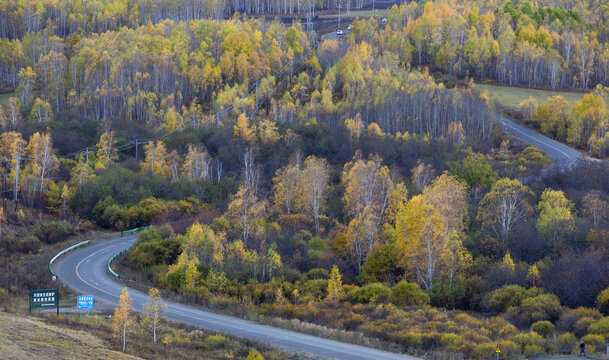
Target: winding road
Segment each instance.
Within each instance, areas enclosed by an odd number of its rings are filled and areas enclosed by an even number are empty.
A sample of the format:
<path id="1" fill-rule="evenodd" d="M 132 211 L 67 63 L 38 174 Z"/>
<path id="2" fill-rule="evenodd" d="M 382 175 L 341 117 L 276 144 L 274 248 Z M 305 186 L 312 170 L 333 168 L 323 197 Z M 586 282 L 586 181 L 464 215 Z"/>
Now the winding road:
<path id="1" fill-rule="evenodd" d="M 413 359 L 417 358 L 321 338 L 263 325 L 229 316 L 220 315 L 172 302 L 165 302 L 167 306 L 165 316 L 172 320 L 244 338 L 272 344 L 284 348 L 308 353 L 321 358 L 328 358 L 357 360 L 374 359 L 380 360 Z M 105 241 L 93 242 L 88 246 L 67 254 L 53 267 L 58 275 L 60 280 L 78 293 L 84 295 L 94 295 L 96 300 L 100 300 L 117 305 L 123 286 L 108 275 L 107 270 L 108 260 L 114 255 L 132 246 L 137 240 L 137 234 L 132 236 Z M 135 310 L 141 312 L 148 295 L 133 289 L 129 289 Z"/>
<path id="2" fill-rule="evenodd" d="M 556 165 L 561 168 L 570 168 L 579 161 L 587 158 L 583 154 L 561 143 L 544 136 L 523 126 L 519 125 L 512 120 L 502 115 L 501 118 L 503 130 L 508 133 L 525 142 L 530 144 L 544 152 L 555 161 Z"/>

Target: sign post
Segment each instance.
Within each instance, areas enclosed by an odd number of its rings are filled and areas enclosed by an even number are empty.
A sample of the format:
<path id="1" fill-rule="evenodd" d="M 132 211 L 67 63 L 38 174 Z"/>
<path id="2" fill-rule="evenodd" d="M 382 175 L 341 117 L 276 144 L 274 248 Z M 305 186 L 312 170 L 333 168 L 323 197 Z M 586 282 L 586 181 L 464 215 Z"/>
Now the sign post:
<path id="1" fill-rule="evenodd" d="M 77 309 L 82 310 L 80 309 L 85 309 L 90 310 L 88 309 L 93 309 L 94 297 L 92 296 L 78 296 L 77 301 Z M 87 310 L 87 319 L 88 317 L 89 312 Z M 82 312 L 80 316 L 82 320 Z"/>
<path id="2" fill-rule="evenodd" d="M 501 349 L 497 348 L 496 351 L 497 360 L 499 360 L 499 356 L 501 351 L 499 350 Z"/>
<path id="3" fill-rule="evenodd" d="M 55 306 L 57 311 L 57 316 L 59 316 L 59 294 L 57 289 L 45 289 L 43 290 L 30 290 L 29 295 L 29 309 L 30 315 L 33 308 L 43 308 Z"/>

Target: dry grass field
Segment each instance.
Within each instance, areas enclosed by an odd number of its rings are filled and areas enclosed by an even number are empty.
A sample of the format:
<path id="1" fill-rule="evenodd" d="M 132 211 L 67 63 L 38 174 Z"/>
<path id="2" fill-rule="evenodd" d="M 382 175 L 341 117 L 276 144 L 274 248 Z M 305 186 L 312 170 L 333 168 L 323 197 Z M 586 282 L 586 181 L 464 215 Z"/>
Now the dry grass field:
<path id="1" fill-rule="evenodd" d="M 481 93 L 486 91 L 491 97 L 495 96 L 498 103 L 510 108 L 517 109 L 522 101 L 532 97 L 536 100 L 538 104 L 544 104 L 548 98 L 559 95 L 561 96 L 572 105 L 575 102 L 581 100 L 584 94 L 577 92 L 553 91 L 515 87 L 497 85 L 483 84 L 476 83 L 473 88 Z"/>
<path id="2" fill-rule="evenodd" d="M 139 359 L 139 358 L 109 349 L 110 345 L 103 340 L 84 331 L 73 330 L 48 324 L 38 319 L 25 317 L 7 313 L 0 313 L 0 350 L 2 359 L 39 359 L 39 358 L 60 360 L 65 359 Z"/>

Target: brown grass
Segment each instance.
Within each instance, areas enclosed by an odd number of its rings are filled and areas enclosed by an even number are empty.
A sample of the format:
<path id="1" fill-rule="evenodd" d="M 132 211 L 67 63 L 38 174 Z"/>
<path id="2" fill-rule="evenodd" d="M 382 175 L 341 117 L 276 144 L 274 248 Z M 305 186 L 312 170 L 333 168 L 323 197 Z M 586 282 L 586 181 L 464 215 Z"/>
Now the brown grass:
<path id="1" fill-rule="evenodd" d="M 69 329 L 48 324 L 36 318 L 24 317 L 6 313 L 0 313 L 0 347 L 3 359 L 17 359 L 40 358 L 43 353 L 45 359 L 139 359 L 136 357 L 111 350 L 106 342 L 88 332 Z"/>

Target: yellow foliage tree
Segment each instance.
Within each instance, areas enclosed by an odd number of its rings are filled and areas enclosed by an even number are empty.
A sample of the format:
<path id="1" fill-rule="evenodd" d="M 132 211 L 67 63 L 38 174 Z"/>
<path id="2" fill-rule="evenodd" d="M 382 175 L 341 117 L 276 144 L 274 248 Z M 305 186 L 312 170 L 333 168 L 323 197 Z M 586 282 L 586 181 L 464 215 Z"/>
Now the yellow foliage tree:
<path id="1" fill-rule="evenodd" d="M 315 221 L 316 230 L 319 234 L 320 221 L 319 221 L 325 196 L 329 178 L 329 166 L 326 160 L 322 158 L 318 158 L 314 156 L 310 156 L 305 160 L 303 170 L 300 172 L 299 187 L 301 194 L 302 203 L 306 206 L 306 208 L 312 215 Z"/>
<path id="2" fill-rule="evenodd" d="M 379 137 L 384 135 L 384 133 L 380 127 L 377 123 L 373 122 L 368 125 L 367 130 L 369 136 L 375 136 Z"/>
<path id="3" fill-rule="evenodd" d="M 298 150 L 291 156 L 289 164 L 284 167 L 277 170 L 273 179 L 273 185 L 274 201 L 276 209 L 285 210 L 289 214 L 294 210 L 299 188 L 299 180 L 301 168 L 301 163 L 302 153 Z"/>
<path id="4" fill-rule="evenodd" d="M 445 219 L 438 210 L 426 202 L 423 196 L 419 195 L 411 199 L 404 210 L 396 216 L 396 250 L 403 266 L 414 271 L 426 289 L 431 289 L 440 269 L 442 262 L 442 255 L 445 251 L 446 247 L 444 236 Z"/>
<path id="5" fill-rule="evenodd" d="M 96 146 L 98 147 L 97 155 L 98 165 L 97 163 L 96 168 L 108 169 L 111 163 L 118 159 L 118 154 L 117 150 L 115 146 L 116 142 L 113 131 L 105 131 L 100 137 L 100 139 Z"/>
<path id="6" fill-rule="evenodd" d="M 361 135 L 365 129 L 365 126 L 361 118 L 361 114 L 358 113 L 354 118 L 350 118 L 345 121 L 345 125 L 350 135 L 352 142 L 358 142 Z"/>
<path id="7" fill-rule="evenodd" d="M 234 135 L 237 137 L 242 139 L 247 142 L 253 142 L 257 139 L 255 135 L 256 131 L 255 126 L 253 127 L 250 126 L 250 122 L 246 115 L 242 113 L 237 119 L 237 123 L 234 127 Z"/>
<path id="8" fill-rule="evenodd" d="M 142 166 L 142 170 L 152 174 L 158 175 L 166 177 L 170 176 L 171 170 L 168 161 L 168 156 L 166 148 L 162 141 L 149 141 L 149 143 L 143 147 L 146 155 L 145 160 Z"/>
<path id="9" fill-rule="evenodd" d="M 280 140 L 280 135 L 277 127 L 275 123 L 269 120 L 265 119 L 258 124 L 259 137 L 262 143 L 266 144 L 270 143 L 274 143 Z"/>
<path id="10" fill-rule="evenodd" d="M 536 287 L 540 285 L 541 278 L 540 273 L 538 266 L 534 263 L 529 269 L 526 276 L 526 279 L 532 287 Z"/>
<path id="11" fill-rule="evenodd" d="M 21 162 L 24 158 L 26 146 L 26 141 L 22 137 L 20 133 L 11 131 L 0 134 L 0 152 L 3 158 L 8 160 L 10 171 L 9 177 L 13 180 L 14 184 L 13 191 L 13 201 L 17 202 L 18 198 L 20 179 Z"/>
<path id="12" fill-rule="evenodd" d="M 119 306 L 115 310 L 113 320 L 113 330 L 118 336 L 122 338 L 122 351 L 125 352 L 126 342 L 126 337 L 129 327 L 133 322 L 132 312 L 134 311 L 132 299 L 130 296 L 126 287 L 123 287 L 119 302 Z"/>
<path id="13" fill-rule="evenodd" d="M 156 346 L 157 340 L 157 329 L 160 323 L 160 318 L 166 309 L 167 305 L 163 303 L 163 301 L 159 291 L 157 288 L 151 288 L 148 293 L 148 302 L 144 305 L 143 310 L 144 318 L 143 316 L 144 323 L 148 325 L 152 328 L 153 336 L 153 342 Z"/>
<path id="14" fill-rule="evenodd" d="M 35 167 L 36 171 L 35 176 L 38 177 L 37 185 L 34 191 L 38 190 L 39 192 L 43 193 L 45 189 L 45 178 L 58 168 L 58 160 L 54 150 L 51 135 L 47 133 L 40 133 L 36 132 L 30 137 L 28 145 L 26 149 L 29 157 L 38 165 Z"/>
<path id="15" fill-rule="evenodd" d="M 328 298 L 336 301 L 342 291 L 343 284 L 342 283 L 342 278 L 338 268 L 335 264 L 331 271 L 330 277 L 327 290 L 328 292 Z"/>
<path id="16" fill-rule="evenodd" d="M 515 269 L 515 264 L 509 252 L 507 252 L 502 261 L 502 266 L 511 271 L 514 271 Z"/>

